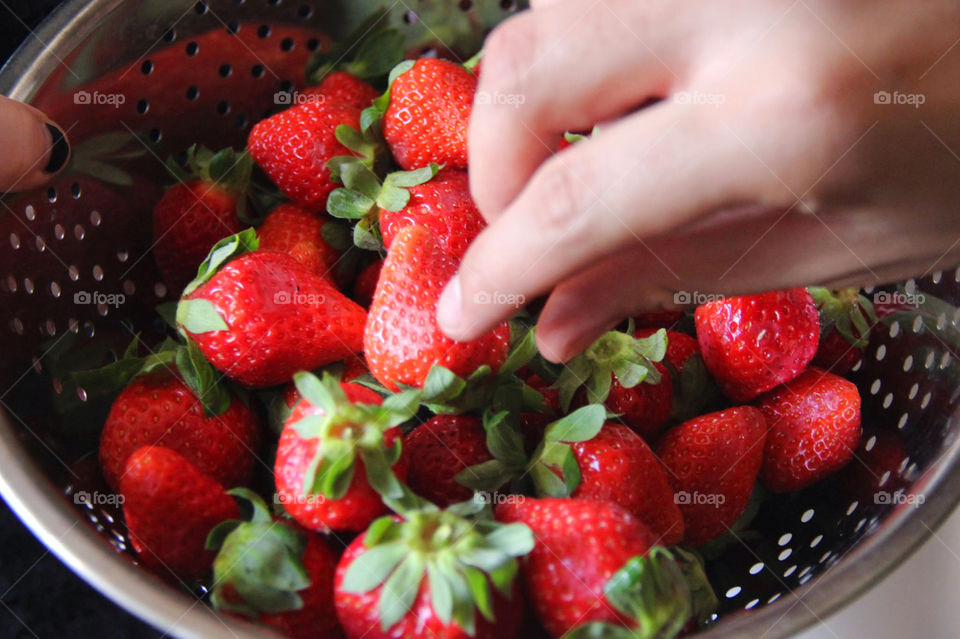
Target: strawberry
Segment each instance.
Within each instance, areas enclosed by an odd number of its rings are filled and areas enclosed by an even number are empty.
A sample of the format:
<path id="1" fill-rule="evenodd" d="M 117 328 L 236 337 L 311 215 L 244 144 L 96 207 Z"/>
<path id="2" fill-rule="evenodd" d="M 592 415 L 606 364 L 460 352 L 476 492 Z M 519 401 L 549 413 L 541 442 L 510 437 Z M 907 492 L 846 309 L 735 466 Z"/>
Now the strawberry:
<path id="1" fill-rule="evenodd" d="M 784 385 L 758 398 L 757 405 L 763 413 L 769 427 L 764 451 L 761 478 L 765 486 L 773 492 L 785 492 L 799 490 L 832 474 L 851 461 L 861 433 L 860 393 L 854 384 L 836 375 L 811 366 L 798 377 Z"/>
<path id="2" fill-rule="evenodd" d="M 705 364 L 725 395 L 736 402 L 743 402 L 792 379 L 801 373 L 815 354 L 819 337 L 819 323 L 816 306 L 810 294 L 805 289 L 792 289 L 749 296 L 728 298 L 708 303 L 697 308 L 695 315 L 698 339 Z"/>
<path id="3" fill-rule="evenodd" d="M 367 527 L 374 518 L 387 511 L 379 493 L 396 495 L 400 481 L 406 477 L 408 465 L 407 458 L 401 455 L 401 430 L 396 426 L 412 417 L 418 407 L 415 395 L 395 395 L 384 405 L 379 395 L 364 387 L 349 383 L 339 384 L 327 373 L 322 381 L 308 373 L 298 373 L 294 380 L 303 398 L 294 408 L 281 433 L 275 464 L 276 487 L 280 499 L 288 513 L 307 529 L 318 531 L 328 530 L 359 531 Z"/>
<path id="4" fill-rule="evenodd" d="M 642 636 L 674 636 L 687 622 L 693 610 L 700 613 L 715 606 L 716 601 L 700 569 L 691 570 L 692 577 L 688 582 L 674 557 L 679 556 L 654 545 L 656 537 L 641 521 L 616 504 L 578 499 L 518 499 L 498 505 L 496 511 L 498 520 L 511 523 L 522 522 L 532 530 L 536 543 L 531 553 L 520 563 L 526 594 L 541 622 L 551 636 L 557 638 L 576 628 L 610 628 L 610 634 L 587 634 L 583 636 L 630 636 L 617 631 L 616 626 L 643 630 Z"/>
<path id="5" fill-rule="evenodd" d="M 385 110 L 382 123 L 384 136 L 397 163 L 407 171 L 436 163 L 455 169 L 467 170 L 467 128 L 477 86 L 477 78 L 462 66 L 445 60 L 424 58 L 400 64 L 392 74 L 393 80 L 388 91 L 389 103 Z"/>
<path id="6" fill-rule="evenodd" d="M 202 577 L 210 568 L 215 554 L 204 547 L 209 532 L 223 520 L 239 518 L 239 507 L 216 480 L 203 473 L 178 453 L 166 447 L 144 446 L 130 455 L 120 481 L 120 489 L 124 498 L 123 510 L 132 546 L 143 564 L 162 573 L 169 572 L 184 581 Z"/>
<path id="7" fill-rule="evenodd" d="M 416 224 L 428 229 L 440 245 L 441 249 L 460 261 L 473 240 L 486 225 L 470 194 L 467 172 L 446 169 L 441 171 L 432 179 L 422 184 L 409 188 L 410 198 L 406 206 L 398 211 L 382 210 L 378 218 L 385 248 L 389 249 L 397 232 L 405 226 Z"/>
<path id="8" fill-rule="evenodd" d="M 534 373 L 531 373 L 523 379 L 525 384 L 542 395 L 545 407 L 550 414 L 560 414 L 560 408 L 559 391 L 553 387 L 538 375 Z"/>
<path id="9" fill-rule="evenodd" d="M 869 340 L 871 328 L 879 322 L 872 303 L 855 288 L 840 289 L 832 291 L 821 287 L 808 287 L 810 292 L 818 308 L 821 322 L 820 343 L 811 364 L 839 375 L 844 375 L 850 371 L 862 357 Z"/>
<path id="10" fill-rule="evenodd" d="M 654 450 L 667 469 L 685 524 L 684 544 L 699 545 L 728 530 L 746 508 L 763 460 L 766 423 L 763 414 L 757 408 L 742 406 L 700 416 L 683 423 L 667 431 L 657 443 Z"/>
<path id="11" fill-rule="evenodd" d="M 322 97 L 324 102 L 336 102 L 346 104 L 362 110 L 371 106 L 373 100 L 379 96 L 379 92 L 368 83 L 345 71 L 333 71 L 325 76 L 319 85 L 306 90 L 301 94 L 308 96 L 305 101 L 309 101 L 315 97 Z"/>
<path id="12" fill-rule="evenodd" d="M 618 419 L 644 437 L 653 438 L 670 418 L 673 393 L 671 381 L 667 371 L 660 362 L 665 354 L 667 343 L 665 331 L 661 330 L 650 337 L 641 339 L 616 331 L 608 332 L 582 353 L 569 362 L 555 383 L 560 393 L 561 408 L 566 412 L 571 406 L 582 406 L 594 403 L 602 403 L 612 412 L 618 414 Z"/>
<path id="13" fill-rule="evenodd" d="M 484 517 L 477 509 L 463 512 L 425 507 L 405 512 L 403 518 L 387 516 L 373 523 L 366 533 L 356 538 L 345 551 L 336 572 L 335 601 L 338 616 L 348 639 L 436 639 L 511 639 L 516 636 L 523 619 L 523 601 L 514 578 L 517 571 L 517 557 L 526 554 L 535 545 L 529 529 L 523 524 L 502 524 Z"/>
<path id="14" fill-rule="evenodd" d="M 217 244 L 201 269 L 201 275 L 189 285 L 177 309 L 177 322 L 211 363 L 233 380 L 257 388 L 275 385 L 289 380 L 296 371 L 313 369 L 361 351 L 365 311 L 340 293 L 332 284 L 286 254 L 266 251 L 242 252 L 256 249 L 256 237 L 251 230 Z"/>
<path id="15" fill-rule="evenodd" d="M 210 600 L 217 609 L 246 615 L 262 624 L 279 629 L 285 635 L 294 639 L 339 638 L 342 634 L 336 619 L 333 594 L 334 575 L 339 558 L 323 536 L 299 530 L 287 520 L 276 520 L 260 497 L 244 488 L 231 493 L 250 502 L 252 514 L 249 520 L 228 520 L 217 526 L 208 536 L 207 547 L 219 549 L 213 564 L 213 585 Z"/>
<path id="16" fill-rule="evenodd" d="M 577 498 L 605 501 L 619 505 L 645 523 L 659 537 L 658 544 L 668 546 L 677 544 L 683 539 L 684 527 L 682 516 L 667 478 L 666 470 L 643 439 L 627 427 L 616 423 L 606 423 L 594 437 L 589 440 L 571 443 L 570 447 L 579 468 L 581 483 L 570 496 Z"/>
<path id="17" fill-rule="evenodd" d="M 689 358 L 694 355 L 699 355 L 700 351 L 699 345 L 696 339 L 684 333 L 671 330 L 666 330 L 667 343 L 664 358 L 677 372 L 682 371 Z M 634 333 L 637 338 L 647 338 L 656 334 L 657 329 L 651 328 L 641 328 Z"/>
<path id="18" fill-rule="evenodd" d="M 217 416 L 206 416 L 197 395 L 177 376 L 162 368 L 146 375 L 135 378 L 114 400 L 100 437 L 99 456 L 102 472 L 108 484 L 115 489 L 119 487 L 124 469 L 131 454 L 142 446 L 162 446 L 176 451 L 199 470 L 229 488 L 247 483 L 253 471 L 260 439 L 260 427 L 254 414 L 247 405 L 235 397 L 229 399 L 229 408 Z"/>
<path id="19" fill-rule="evenodd" d="M 455 481 L 454 477 L 466 468 L 493 459 L 486 445 L 486 433 L 480 420 L 471 416 L 437 415 L 415 429 L 404 438 L 405 454 L 418 461 L 411 466 L 407 479 L 410 488 L 419 495 L 442 508 L 471 498 L 473 492 Z"/>
<path id="20" fill-rule="evenodd" d="M 286 253 L 321 277 L 333 281 L 334 268 L 341 256 L 341 252 L 329 244 L 323 234 L 324 227 L 329 223 L 329 219 L 311 212 L 300 206 L 288 203 L 279 205 L 271 211 L 257 231 L 260 242 L 259 249 Z"/>
<path id="21" fill-rule="evenodd" d="M 363 268 L 357 276 L 353 288 L 353 299 L 364 308 L 369 308 L 372 302 L 373 298 L 383 265 L 383 260 L 377 259 Z"/>
<path id="22" fill-rule="evenodd" d="M 274 115 L 257 123 L 251 131 L 248 140 L 248 152 L 273 182 L 293 201 L 311 209 L 325 209 L 328 196 L 336 187 L 327 164 L 333 157 L 349 156 L 354 153 L 339 141 L 335 132 L 339 125 L 347 125 L 356 129 L 360 129 L 360 109 L 352 105 L 331 101 L 309 101 Z"/>
<path id="23" fill-rule="evenodd" d="M 457 270 L 457 261 L 445 252 L 427 230 L 419 226 L 407 226 L 397 234 L 385 262 L 370 311 L 364 335 L 364 351 L 372 374 L 389 389 L 396 390 L 398 383 L 421 387 L 431 368 L 437 363 L 464 379 L 485 365 L 495 372 L 505 360 L 509 349 L 509 325 L 504 323 L 478 339 L 468 342 L 454 342 L 439 330 L 436 319 L 436 306 L 442 289 Z"/>
<path id="24" fill-rule="evenodd" d="M 243 227 L 239 215 L 245 208 L 252 163 L 247 153 L 236 153 L 229 148 L 215 154 L 206 148 L 193 146 L 187 151 L 187 172 L 169 160 L 168 167 L 179 181 L 167 189 L 154 208 L 152 222 L 154 256 L 164 281 L 170 290 L 177 294 L 195 275 L 196 270 L 207 254 L 211 246 L 222 238 L 239 232 Z"/>

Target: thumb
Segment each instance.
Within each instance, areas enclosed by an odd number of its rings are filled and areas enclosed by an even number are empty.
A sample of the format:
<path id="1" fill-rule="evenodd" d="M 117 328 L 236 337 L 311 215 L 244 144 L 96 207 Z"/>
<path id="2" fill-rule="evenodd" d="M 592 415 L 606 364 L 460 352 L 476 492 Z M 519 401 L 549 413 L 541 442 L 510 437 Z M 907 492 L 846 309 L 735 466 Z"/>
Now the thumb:
<path id="1" fill-rule="evenodd" d="M 51 121 L 40 111 L 26 104 L 0 96 L 0 138 L 4 146 L 4 152 L 0 156 L 0 193 L 29 190 L 46 183 L 67 164 L 70 154 L 70 146 L 62 129 Z"/>

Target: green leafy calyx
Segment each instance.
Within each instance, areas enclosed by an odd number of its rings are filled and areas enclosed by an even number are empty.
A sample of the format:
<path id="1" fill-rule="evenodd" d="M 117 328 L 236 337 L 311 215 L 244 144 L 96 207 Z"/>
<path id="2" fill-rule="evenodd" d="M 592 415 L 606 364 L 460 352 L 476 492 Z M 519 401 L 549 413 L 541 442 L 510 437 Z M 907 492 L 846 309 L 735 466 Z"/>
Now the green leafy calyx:
<path id="1" fill-rule="evenodd" d="M 347 568 L 342 586 L 346 592 L 364 593 L 379 587 L 379 610 L 382 629 L 387 630 L 399 621 L 411 608 L 425 578 L 428 582 L 432 607 L 443 624 L 455 623 L 471 636 L 476 632 L 476 611 L 494 623 L 493 588 L 506 598 L 512 597 L 514 580 L 518 572 L 517 558 L 530 553 L 534 544 L 533 532 L 524 524 L 504 524 L 491 520 L 487 509 L 470 515 L 470 509 L 453 508 L 443 511 L 427 508 L 406 513 L 403 521 L 389 516 L 375 521 L 368 530 L 363 542 L 368 549 Z"/>
<path id="2" fill-rule="evenodd" d="M 274 519 L 267 506 L 259 496 L 246 489 L 233 489 L 230 494 L 249 503 L 251 514 L 247 520 L 228 520 L 214 527 L 207 537 L 207 549 L 219 549 L 213 565 L 214 583 L 210 596 L 212 604 L 218 609 L 239 613 L 255 619 L 262 613 L 274 614 L 303 608 L 303 601 L 298 592 L 310 586 L 310 581 L 302 561 L 303 553 L 307 542 L 305 534 L 290 525 Z"/>
<path id="3" fill-rule="evenodd" d="M 321 379 L 310 373 L 302 372 L 293 376 L 296 387 L 305 400 L 320 410 L 290 424 L 303 439 L 319 439 L 319 444 L 303 480 L 303 496 L 319 494 L 329 499 L 341 499 L 352 481 L 357 455 L 363 460 L 367 478 L 373 488 L 386 498 L 397 500 L 404 498 L 406 490 L 392 471 L 392 466 L 399 460 L 401 452 L 400 439 L 389 445 L 384 434 L 389 429 L 399 425 L 413 417 L 419 408 L 419 392 L 410 390 L 387 397 L 381 405 L 352 402 L 336 379 L 327 372 Z"/>

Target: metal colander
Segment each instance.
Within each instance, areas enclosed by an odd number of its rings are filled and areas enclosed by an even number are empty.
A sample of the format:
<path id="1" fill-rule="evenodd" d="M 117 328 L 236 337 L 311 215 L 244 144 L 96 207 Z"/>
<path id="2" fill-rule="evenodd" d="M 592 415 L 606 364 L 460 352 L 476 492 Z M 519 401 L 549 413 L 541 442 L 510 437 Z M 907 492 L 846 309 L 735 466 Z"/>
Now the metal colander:
<path id="1" fill-rule="evenodd" d="M 0 199 L 0 270 L 0 404 L 0 490 L 19 516 L 63 561 L 106 595 L 150 622 L 182 637 L 263 637 L 271 633 L 238 619 L 218 615 L 199 602 L 201 593 L 181 592 L 136 567 L 117 509 L 92 497 L 102 485 L 91 451 L 109 405 L 71 385 L 65 373 L 79 364 L 114 356 L 137 334 L 148 343 L 161 333 L 153 308 L 169 297 L 149 254 L 151 209 L 167 179 L 161 161 L 197 141 L 211 148 L 242 147 L 252 123 L 284 106 L 305 82 L 303 69 L 311 51 L 344 37 L 378 6 L 389 10 L 386 18 L 405 33 L 410 50 L 463 59 L 477 49 L 489 27 L 521 7 L 512 0 L 341 0 L 219 0 L 214 2 L 71 0 L 50 17 L 0 71 L 0 91 L 38 106 L 65 128 L 73 144 L 72 166 L 46 190 Z M 852 377 L 862 391 L 865 435 L 855 461 L 838 476 L 802 492 L 765 500 L 750 528 L 708 561 L 708 571 L 722 603 L 717 622 L 701 636 L 787 636 L 843 605 L 905 559 L 949 513 L 960 495 L 956 409 L 959 367 L 954 352 L 959 333 L 960 269 L 884 290 L 945 300 L 944 311 L 888 322 L 875 337 Z"/>

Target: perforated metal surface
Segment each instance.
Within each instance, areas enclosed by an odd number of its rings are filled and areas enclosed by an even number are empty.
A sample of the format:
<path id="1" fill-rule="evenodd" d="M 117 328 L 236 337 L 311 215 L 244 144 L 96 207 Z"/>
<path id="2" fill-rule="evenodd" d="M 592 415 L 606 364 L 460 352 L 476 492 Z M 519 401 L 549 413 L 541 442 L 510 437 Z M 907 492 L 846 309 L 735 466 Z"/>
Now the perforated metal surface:
<path id="1" fill-rule="evenodd" d="M 198 141 L 212 148 L 243 145 L 251 123 L 279 108 L 274 93 L 304 86 L 303 68 L 310 52 L 347 32 L 379 2 L 249 0 L 204 2 L 68 2 L 0 74 L 0 90 L 42 108 L 69 131 L 81 171 L 68 171 L 46 191 L 6 198 L 0 206 L 0 241 L 10 243 L 0 253 L 0 390 L 7 418 L 0 427 L 0 487 L 21 516 L 71 566 L 120 603 L 183 636 L 264 636 L 234 619 L 216 619 L 190 598 L 133 569 L 117 509 L 82 496 L 99 489 L 98 473 L 90 458 L 76 460 L 92 447 L 108 406 L 69 384 L 64 372 L 78 361 L 123 348 L 137 331 L 148 344 L 161 334 L 152 309 L 169 296 L 150 257 L 150 211 L 166 178 L 160 160 Z M 827 613 L 898 562 L 947 514 L 957 496 L 956 416 L 960 311 L 904 324 L 895 321 L 878 334 L 852 376 L 862 391 L 865 434 L 855 462 L 839 475 L 809 490 L 765 501 L 750 531 L 709 562 L 708 570 L 722 602 L 718 624 L 705 635 L 784 635 Z M 516 9 L 514 2 L 408 2 L 387 3 L 391 16 L 417 52 L 438 47 L 444 55 L 465 56 L 479 43 L 487 27 Z M 960 270 L 905 284 L 907 293 L 926 292 L 954 305 L 960 302 Z M 425 20 L 427 7 L 444 6 L 447 15 Z M 881 504 L 878 491 L 901 495 Z M 74 529 L 77 517 L 91 526 Z"/>

